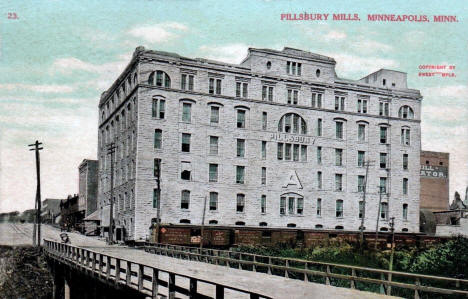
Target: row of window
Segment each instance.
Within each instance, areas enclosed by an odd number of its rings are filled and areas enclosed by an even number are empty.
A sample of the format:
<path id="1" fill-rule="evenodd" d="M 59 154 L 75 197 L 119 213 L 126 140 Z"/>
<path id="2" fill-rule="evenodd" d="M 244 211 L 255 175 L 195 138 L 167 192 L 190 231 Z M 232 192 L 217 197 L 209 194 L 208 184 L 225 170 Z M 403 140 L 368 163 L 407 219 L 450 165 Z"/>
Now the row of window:
<path id="1" fill-rule="evenodd" d="M 279 211 L 279 215 L 298 215 L 300 216 L 304 214 L 304 198 L 297 194 L 293 193 L 283 194 L 280 198 Z M 213 211 L 218 211 L 218 198 L 219 196 L 217 192 L 209 192 L 208 210 Z M 188 190 L 182 190 L 181 193 L 180 209 L 190 209 L 190 196 L 191 192 Z M 236 212 L 241 213 L 245 212 L 245 208 L 246 204 L 245 199 L 245 194 L 239 193 L 236 196 Z M 335 203 L 335 218 L 344 218 L 344 200 L 338 199 Z M 389 210 L 387 201 L 380 204 L 379 215 L 382 220 L 389 220 Z M 267 199 L 266 195 L 261 195 L 260 202 L 260 214 L 267 214 Z M 153 189 L 153 208 L 158 208 L 160 197 L 160 191 L 157 189 Z M 317 217 L 322 217 L 322 199 L 318 198 L 316 202 L 316 213 Z M 359 200 L 359 207 L 358 218 L 361 219 L 365 215 L 364 202 Z M 407 221 L 408 213 L 408 204 L 402 204 L 402 219 Z"/>
<path id="2" fill-rule="evenodd" d="M 102 110 L 101 121 L 104 121 L 106 117 L 108 117 L 115 108 L 124 100 L 126 95 L 131 91 L 132 87 L 136 86 L 138 81 L 137 77 L 137 73 L 132 74 L 134 75 L 130 74 L 126 79 L 127 80 L 124 79 L 121 85 L 122 86 L 116 88 L 115 93 L 111 98 L 111 99 L 106 102 L 105 109 Z M 132 80 L 132 75 L 133 77 L 133 83 Z"/>
<path id="3" fill-rule="evenodd" d="M 287 113 L 281 117 L 278 123 L 278 132 L 300 134 L 307 135 L 307 123 L 301 116 L 295 113 Z M 152 113 L 153 117 L 163 119 L 165 116 L 165 100 L 161 99 L 154 99 L 153 104 Z M 246 128 L 246 110 L 240 109 L 236 109 L 236 124 L 237 128 Z M 182 103 L 182 116 L 181 120 L 184 122 L 191 123 L 191 117 L 192 103 Z M 335 123 L 335 138 L 341 140 L 345 139 L 344 122 L 336 120 Z M 405 126 L 401 128 L 401 138 L 400 143 L 403 145 L 410 145 L 410 128 Z M 379 126 L 379 142 L 383 144 L 388 144 L 388 127 L 384 126 Z M 219 106 L 211 106 L 210 124 L 215 125 L 219 123 Z M 367 125 L 361 122 L 358 126 L 358 141 L 366 142 L 367 138 L 366 135 Z M 323 122 L 321 118 L 317 118 L 316 135 L 321 137 L 323 132 L 322 133 Z M 267 130 L 268 116 L 267 112 L 262 112 L 262 130 Z"/>
<path id="4" fill-rule="evenodd" d="M 148 83 L 155 86 L 171 88 L 171 81 L 168 74 L 159 70 L 151 73 L 148 79 Z M 209 78 L 208 93 L 211 94 L 222 95 L 222 78 Z M 300 86 L 292 88 L 287 88 L 286 97 L 288 104 L 299 105 Z M 194 91 L 194 75 L 182 73 L 180 81 L 181 83 L 180 89 L 184 90 Z M 311 95 L 310 106 L 316 108 L 323 108 L 323 105 L 324 91 L 313 91 Z M 248 82 L 236 81 L 235 95 L 239 98 L 248 98 Z M 267 101 L 274 101 L 274 86 L 266 84 L 262 86 L 262 100 Z M 403 105 L 398 112 L 398 117 L 406 119 L 414 119 L 414 114 L 413 109 L 407 105 Z M 337 112 L 346 110 L 345 104 L 346 102 L 346 95 L 336 95 L 334 108 Z M 369 99 L 360 98 L 356 100 L 357 106 L 356 112 L 365 114 L 368 113 L 368 103 Z M 389 116 L 389 101 L 379 101 L 379 116 Z M 297 64 L 293 61 L 288 68 L 290 70 L 289 74 L 293 74 L 298 71 L 300 72 L 300 62 L 296 67 L 292 67 Z"/>

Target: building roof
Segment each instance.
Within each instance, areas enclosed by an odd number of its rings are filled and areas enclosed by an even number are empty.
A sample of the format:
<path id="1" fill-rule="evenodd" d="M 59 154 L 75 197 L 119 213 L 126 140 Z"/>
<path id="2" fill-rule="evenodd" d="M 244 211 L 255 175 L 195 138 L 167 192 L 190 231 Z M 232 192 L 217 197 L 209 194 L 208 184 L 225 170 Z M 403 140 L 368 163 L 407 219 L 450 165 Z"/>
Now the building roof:
<path id="1" fill-rule="evenodd" d="M 99 221 L 101 220 L 100 211 L 98 210 L 96 210 L 85 218 L 84 217 L 84 221 Z"/>

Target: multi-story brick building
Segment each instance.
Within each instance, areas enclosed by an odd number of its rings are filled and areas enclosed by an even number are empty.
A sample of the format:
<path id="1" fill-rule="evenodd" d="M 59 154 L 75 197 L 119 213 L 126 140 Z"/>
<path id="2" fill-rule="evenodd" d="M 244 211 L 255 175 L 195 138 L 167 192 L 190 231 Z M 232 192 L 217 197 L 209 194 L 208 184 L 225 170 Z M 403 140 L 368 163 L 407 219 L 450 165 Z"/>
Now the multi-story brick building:
<path id="1" fill-rule="evenodd" d="M 449 172 L 448 174 L 449 166 L 449 153 L 426 151 L 421 151 L 420 161 L 421 165 L 421 173 L 420 184 L 421 188 L 420 209 L 427 209 L 433 212 L 441 211 L 445 211 L 449 209 Z"/>
<path id="2" fill-rule="evenodd" d="M 406 73 L 382 69 L 359 80 L 347 80 L 336 76 L 335 59 L 287 47 L 281 51 L 251 48 L 242 64 L 236 65 L 197 58 L 192 60 L 172 53 L 146 50 L 139 46 L 125 70 L 107 91 L 101 95 L 100 105 L 98 157 L 99 161 L 99 210 L 108 209 L 110 194 L 110 159 L 106 145 L 114 141 L 117 148 L 115 154 L 114 211 L 116 228 L 124 228 L 127 239 L 138 240 L 148 237 L 150 224 L 156 220 L 158 199 L 161 204 L 161 222 L 201 224 L 205 197 L 207 203 L 205 220 L 210 225 L 234 225 L 325 229 L 358 230 L 361 223 L 367 160 L 369 161 L 364 224 L 366 230 L 375 230 L 377 216 L 380 220 L 379 229 L 388 230 L 390 217 L 395 217 L 396 231 L 419 232 L 420 119 L 421 96 L 418 90 L 407 89 Z M 160 193 L 157 188 L 157 165 L 161 168 Z M 382 202 L 378 210 L 380 190 Z"/>
<path id="3" fill-rule="evenodd" d="M 80 164 L 78 168 L 79 170 L 79 210 L 85 210 L 85 218 L 91 214 L 97 210 L 98 176 L 98 161 L 94 160 L 84 159 Z"/>

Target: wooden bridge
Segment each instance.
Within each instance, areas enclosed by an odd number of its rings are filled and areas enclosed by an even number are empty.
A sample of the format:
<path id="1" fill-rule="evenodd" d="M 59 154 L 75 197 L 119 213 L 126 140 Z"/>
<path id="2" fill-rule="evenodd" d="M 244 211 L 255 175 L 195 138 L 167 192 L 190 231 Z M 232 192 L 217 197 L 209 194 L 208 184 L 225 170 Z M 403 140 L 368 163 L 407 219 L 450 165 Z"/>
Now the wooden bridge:
<path id="1" fill-rule="evenodd" d="M 48 259 L 54 275 L 54 295 L 55 299 L 64 298 L 79 298 L 84 299 L 93 298 L 208 298 L 320 298 L 383 298 L 388 296 L 352 289 L 342 288 L 283 277 L 257 272 L 240 270 L 235 268 L 223 266 L 223 261 L 218 261 L 219 265 L 197 261 L 192 258 L 185 259 L 153 254 L 140 250 L 125 247 L 113 246 L 97 246 L 93 247 L 75 246 L 50 240 L 44 240 L 44 252 Z M 187 256 L 187 251 L 176 250 L 167 248 L 165 252 L 173 251 L 170 255 Z M 197 258 L 204 259 L 204 253 Z"/>

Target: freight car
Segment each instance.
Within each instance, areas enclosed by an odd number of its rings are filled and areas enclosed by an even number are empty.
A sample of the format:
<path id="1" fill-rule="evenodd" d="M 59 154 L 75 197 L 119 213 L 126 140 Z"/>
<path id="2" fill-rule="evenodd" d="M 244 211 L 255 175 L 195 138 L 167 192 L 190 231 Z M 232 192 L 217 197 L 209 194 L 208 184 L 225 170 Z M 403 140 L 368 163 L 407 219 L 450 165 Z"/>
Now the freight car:
<path id="1" fill-rule="evenodd" d="M 311 247 L 321 242 L 334 241 L 344 241 L 350 243 L 358 243 L 361 235 L 356 231 L 318 230 L 308 229 L 286 228 L 249 227 L 209 226 L 205 226 L 203 230 L 203 246 L 209 248 L 228 248 L 234 246 L 244 245 L 261 246 L 272 246 L 280 244 L 285 244 L 296 247 Z M 160 228 L 159 240 L 156 240 L 156 230 L 155 226 L 150 227 L 151 236 L 149 242 L 188 246 L 198 246 L 201 241 L 201 227 L 197 225 L 179 224 L 162 224 Z M 403 244 L 417 246 L 423 244 L 439 242 L 444 238 L 428 236 L 424 234 L 408 233 L 395 233 L 395 240 L 396 244 Z M 387 232 L 379 232 L 378 243 L 380 248 L 387 247 L 391 240 L 391 233 Z M 375 232 L 365 232 L 364 237 L 367 242 L 371 243 L 375 243 Z"/>

